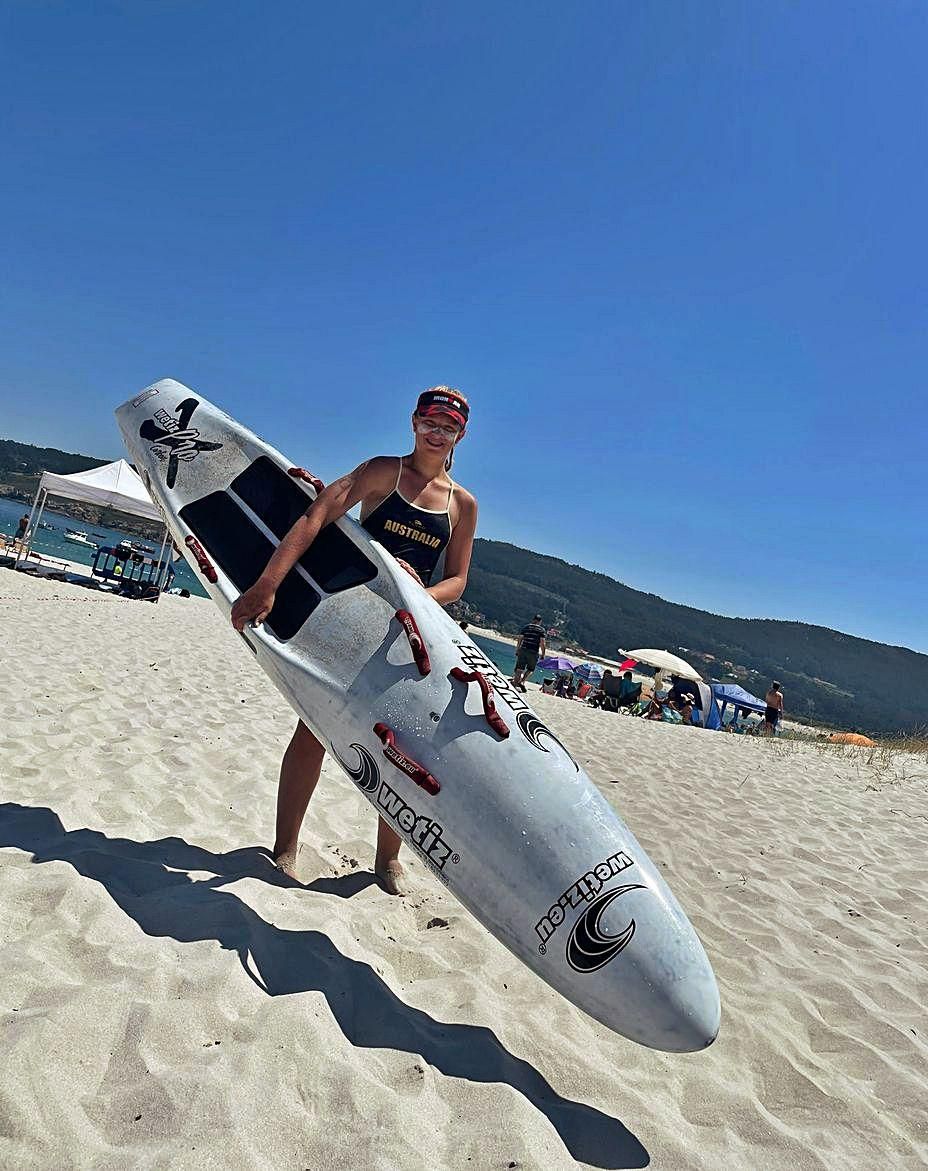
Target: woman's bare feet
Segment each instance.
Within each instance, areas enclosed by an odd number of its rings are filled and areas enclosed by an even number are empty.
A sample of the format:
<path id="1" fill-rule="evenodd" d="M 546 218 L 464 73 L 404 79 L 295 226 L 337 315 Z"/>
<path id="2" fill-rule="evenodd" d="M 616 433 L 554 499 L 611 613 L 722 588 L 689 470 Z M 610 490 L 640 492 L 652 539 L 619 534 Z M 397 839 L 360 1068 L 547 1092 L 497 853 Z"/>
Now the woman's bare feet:
<path id="1" fill-rule="evenodd" d="M 276 867 L 286 876 L 296 881 L 299 881 L 297 870 L 297 861 L 301 847 L 298 845 L 296 848 L 274 853 L 273 860 Z"/>
<path id="2" fill-rule="evenodd" d="M 387 892 L 392 895 L 404 896 L 407 892 L 406 873 L 404 867 L 395 857 L 382 862 L 375 862 L 375 874 Z"/>

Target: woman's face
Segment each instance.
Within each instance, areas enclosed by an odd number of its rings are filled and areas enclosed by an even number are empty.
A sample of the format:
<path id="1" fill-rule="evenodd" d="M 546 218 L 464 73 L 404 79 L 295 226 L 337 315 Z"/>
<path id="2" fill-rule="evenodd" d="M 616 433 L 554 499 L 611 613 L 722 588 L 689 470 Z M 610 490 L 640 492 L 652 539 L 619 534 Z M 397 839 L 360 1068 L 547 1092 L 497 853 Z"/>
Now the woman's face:
<path id="1" fill-rule="evenodd" d="M 463 432 L 454 418 L 450 415 L 443 413 L 433 413 L 426 416 L 413 415 L 412 419 L 416 440 L 416 449 L 436 454 L 446 456 L 462 436 Z"/>

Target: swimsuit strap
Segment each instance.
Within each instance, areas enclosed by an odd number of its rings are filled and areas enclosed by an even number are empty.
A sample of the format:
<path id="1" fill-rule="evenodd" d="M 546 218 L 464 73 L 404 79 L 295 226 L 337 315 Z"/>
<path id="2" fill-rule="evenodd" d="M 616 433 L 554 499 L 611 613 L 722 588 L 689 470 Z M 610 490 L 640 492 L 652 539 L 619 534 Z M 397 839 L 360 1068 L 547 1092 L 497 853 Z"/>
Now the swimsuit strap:
<path id="1" fill-rule="evenodd" d="M 394 491 L 398 492 L 401 478 L 402 472 L 404 468 L 404 463 L 403 458 L 401 455 L 399 458 L 399 466 Z"/>

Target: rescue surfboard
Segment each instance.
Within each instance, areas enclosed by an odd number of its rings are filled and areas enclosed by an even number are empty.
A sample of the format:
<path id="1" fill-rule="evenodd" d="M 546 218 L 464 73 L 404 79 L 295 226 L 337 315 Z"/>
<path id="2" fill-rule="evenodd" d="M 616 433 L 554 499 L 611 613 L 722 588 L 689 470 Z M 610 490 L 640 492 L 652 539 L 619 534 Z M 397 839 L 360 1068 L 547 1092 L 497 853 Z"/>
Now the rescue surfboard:
<path id="1" fill-rule="evenodd" d="M 358 789 L 400 834 L 414 854 L 500 942 L 566 999 L 607 1027 L 642 1045 L 668 1051 L 697 1051 L 713 1043 L 720 1025 L 720 998 L 709 960 L 687 917 L 641 846 L 564 745 L 474 642 L 358 523 L 346 516 L 323 531 L 280 586 L 269 619 L 242 635 L 260 666 Z M 322 486 L 245 427 L 181 383 L 167 378 L 151 385 L 115 411 L 128 451 L 177 543 L 223 615 L 258 577 L 281 539 Z"/>

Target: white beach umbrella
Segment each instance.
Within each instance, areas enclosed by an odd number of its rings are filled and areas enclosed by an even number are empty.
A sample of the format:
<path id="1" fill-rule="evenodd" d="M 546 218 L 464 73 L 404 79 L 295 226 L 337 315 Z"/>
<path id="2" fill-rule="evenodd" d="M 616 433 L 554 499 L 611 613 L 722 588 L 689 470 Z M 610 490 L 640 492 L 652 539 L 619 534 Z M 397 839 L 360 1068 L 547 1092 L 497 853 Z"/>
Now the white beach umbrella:
<path id="1" fill-rule="evenodd" d="M 694 681 L 701 681 L 701 676 L 694 668 L 685 661 L 677 656 L 665 651 L 657 649 L 638 649 L 627 651 L 627 657 L 657 669 L 662 669 L 664 672 Z"/>

